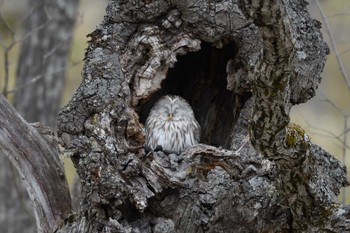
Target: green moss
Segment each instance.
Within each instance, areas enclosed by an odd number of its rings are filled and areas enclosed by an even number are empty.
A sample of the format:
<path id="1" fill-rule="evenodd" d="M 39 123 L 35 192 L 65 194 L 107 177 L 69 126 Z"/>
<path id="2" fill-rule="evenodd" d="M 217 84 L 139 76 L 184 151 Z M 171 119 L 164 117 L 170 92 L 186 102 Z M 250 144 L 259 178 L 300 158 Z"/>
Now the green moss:
<path id="1" fill-rule="evenodd" d="M 289 147 L 293 147 L 296 145 L 301 143 L 301 144 L 305 146 L 309 144 L 308 135 L 306 134 L 304 129 L 300 126 L 294 123 L 289 123 L 286 128 L 286 145 Z"/>
<path id="2" fill-rule="evenodd" d="M 328 206 L 327 206 L 320 212 L 320 216 L 317 223 L 319 226 L 320 227 L 324 227 L 324 226 L 328 221 L 329 223 L 329 218 L 333 215 L 336 210 L 340 206 L 339 203 L 333 203 Z"/>

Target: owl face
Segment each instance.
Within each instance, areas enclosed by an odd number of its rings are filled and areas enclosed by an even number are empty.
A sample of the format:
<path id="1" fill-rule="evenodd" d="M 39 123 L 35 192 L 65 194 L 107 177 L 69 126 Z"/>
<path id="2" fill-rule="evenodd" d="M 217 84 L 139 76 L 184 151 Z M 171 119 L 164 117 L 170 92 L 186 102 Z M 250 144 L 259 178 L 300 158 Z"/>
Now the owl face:
<path id="1" fill-rule="evenodd" d="M 170 96 L 168 95 L 159 100 L 154 107 L 151 112 L 150 115 L 155 116 L 153 117 L 157 116 L 161 119 L 158 119 L 169 122 L 183 121 L 186 117 L 194 117 L 194 115 L 193 110 L 192 110 L 190 105 L 181 97 L 177 96 Z"/>
<path id="2" fill-rule="evenodd" d="M 193 145 L 198 144 L 200 135 L 200 127 L 194 116 L 193 110 L 186 100 L 179 96 L 170 96 L 168 95 L 161 98 L 152 108 L 145 124 L 146 138 L 146 145 L 152 149 L 155 149 L 158 145 L 162 146 L 163 150 L 176 153 L 181 153 L 181 151 Z"/>

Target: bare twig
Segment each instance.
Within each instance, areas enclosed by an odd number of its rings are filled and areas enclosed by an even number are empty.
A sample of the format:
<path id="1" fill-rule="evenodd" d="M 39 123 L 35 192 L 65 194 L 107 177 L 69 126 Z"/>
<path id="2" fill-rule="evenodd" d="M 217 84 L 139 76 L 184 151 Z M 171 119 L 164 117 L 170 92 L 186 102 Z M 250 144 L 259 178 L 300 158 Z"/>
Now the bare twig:
<path id="1" fill-rule="evenodd" d="M 337 140 L 339 143 L 340 141 L 341 146 L 347 149 L 350 149 L 350 145 L 346 145 L 348 144 L 342 140 L 340 136 L 338 136 L 332 132 L 323 128 L 320 128 L 313 125 L 302 116 L 302 117 L 304 121 L 310 129 L 312 129 L 317 131 L 319 131 L 314 133 L 320 136 L 329 138 Z M 321 132 L 323 133 L 320 133 Z"/>
<path id="2" fill-rule="evenodd" d="M 348 53 L 350 51 L 350 47 L 349 49 L 347 49 L 340 53 L 343 54 Z"/>
<path id="3" fill-rule="evenodd" d="M 44 27 L 49 24 L 49 21 L 47 21 L 45 22 L 32 30 L 31 31 L 20 38 L 15 40 L 16 42 L 20 42 L 24 40 L 25 40 L 30 37 L 36 32 L 40 30 Z"/>
<path id="4" fill-rule="evenodd" d="M 327 17 L 328 19 L 331 18 L 339 16 L 343 16 L 343 15 L 347 16 L 350 15 L 349 13 L 350 5 L 350 4 L 345 7 L 339 12 L 335 14 L 331 15 Z"/>
<path id="5" fill-rule="evenodd" d="M 48 59 L 51 55 L 55 55 L 55 52 L 63 45 L 62 41 L 61 43 L 57 43 L 54 47 L 49 50 L 51 51 L 49 51 L 43 55 L 43 59 Z"/>
<path id="6" fill-rule="evenodd" d="M 17 91 L 34 84 L 41 79 L 45 77 L 44 76 L 43 74 L 40 74 L 30 79 L 24 83 L 20 85 L 18 85 L 14 88 L 12 90 L 8 90 L 7 93 L 7 94 L 11 94 Z M 60 69 L 59 71 L 53 72 L 53 74 L 58 72 L 61 71 Z"/>
<path id="7" fill-rule="evenodd" d="M 5 97 L 7 97 L 8 93 L 9 79 L 9 55 L 10 51 L 14 46 L 16 43 L 14 37 L 15 37 L 15 33 L 11 28 L 10 24 L 8 22 L 3 16 L 0 10 L 0 20 L 5 26 L 6 27 L 6 31 L 9 33 L 11 42 L 10 43 L 9 45 L 6 45 L 5 41 L 1 41 L 1 45 L 4 51 L 4 82 L 3 91 L 2 91 Z"/>
<path id="8" fill-rule="evenodd" d="M 10 73 L 9 69 L 10 65 L 9 59 L 9 55 L 14 46 L 18 43 L 26 39 L 31 36 L 35 33 L 40 30 L 44 27 L 50 22 L 51 18 L 51 17 L 45 10 L 48 20 L 20 38 L 16 39 L 16 32 L 12 28 L 6 19 L 5 19 L 0 10 L 0 20 L 5 26 L 6 31 L 7 31 L 10 36 L 10 43 L 7 45 L 4 40 L 4 38 L 0 38 L 0 44 L 3 49 L 4 53 L 3 52 L 4 60 L 4 85 L 2 89 L 2 91 L 3 95 L 7 98 L 9 93 L 11 93 L 14 91 L 9 91 L 9 85 Z M 35 10 L 36 9 L 32 9 L 29 14 L 28 14 L 22 18 L 21 23 L 32 14 L 34 14 Z M 35 77 L 28 82 L 30 84 L 35 83 L 38 79 L 39 81 L 40 77 Z M 4 2 L 2 1 L 1 0 L 0 5 Z M 17 88 L 15 89 L 19 89 L 21 88 Z"/>
<path id="9" fill-rule="evenodd" d="M 350 130 L 349 128 L 348 130 L 348 120 L 350 116 L 350 115 L 345 112 L 342 108 L 324 94 L 321 91 L 320 95 L 322 96 L 321 102 L 322 101 L 328 104 L 329 104 L 341 114 L 344 120 L 343 125 L 343 132 L 338 135 L 337 135 L 332 132 L 322 128 L 316 127 L 311 124 L 304 118 L 304 120 L 309 127 L 317 130 L 324 133 L 323 135 L 319 133 L 318 134 L 318 135 L 328 137 L 336 140 L 341 143 L 342 149 L 342 163 L 346 165 L 346 161 L 347 149 L 350 149 L 350 147 L 347 143 L 348 136 L 347 135 Z M 344 187 L 342 190 L 342 200 L 344 204 L 346 201 L 346 190 Z"/>
<path id="10" fill-rule="evenodd" d="M 315 2 L 317 6 L 323 20 L 326 26 L 326 29 L 327 33 L 329 36 L 332 48 L 333 52 L 334 51 L 339 68 L 342 74 L 343 78 L 346 83 L 349 90 L 350 90 L 350 80 L 348 76 L 347 72 L 345 68 L 336 44 L 331 27 L 321 5 L 320 6 L 319 0 L 315 0 Z"/>
<path id="11" fill-rule="evenodd" d="M 326 95 L 321 92 L 319 93 L 321 94 L 323 99 L 320 100 L 323 101 L 329 104 L 334 108 L 345 117 L 346 116 L 348 116 L 348 114 L 347 114 L 343 111 L 341 107 L 336 104 L 335 103 L 335 102 L 331 100 L 327 97 L 326 96 Z"/>
<path id="12" fill-rule="evenodd" d="M 40 74 L 36 76 L 35 76 L 24 83 L 20 85 L 18 85 L 14 88 L 11 90 L 9 90 L 8 89 L 7 94 L 11 94 L 22 89 L 34 84 L 38 81 L 44 78 L 44 74 Z M 65 66 L 48 74 L 49 75 L 55 74 L 63 71 L 67 69 L 78 65 L 82 63 L 82 61 L 74 61 L 70 62 L 72 63 L 69 67 Z"/>

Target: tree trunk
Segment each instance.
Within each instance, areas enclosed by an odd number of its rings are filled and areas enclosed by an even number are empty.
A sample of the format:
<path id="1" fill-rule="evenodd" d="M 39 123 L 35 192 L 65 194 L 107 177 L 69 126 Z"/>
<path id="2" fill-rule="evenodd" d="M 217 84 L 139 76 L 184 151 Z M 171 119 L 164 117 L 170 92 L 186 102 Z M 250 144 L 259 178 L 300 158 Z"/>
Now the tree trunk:
<path id="1" fill-rule="evenodd" d="M 64 223 L 57 232 L 278 232 L 348 232 L 350 208 L 336 201 L 340 188 L 347 185 L 346 170 L 335 158 L 311 142 L 302 128 L 289 122 L 289 111 L 293 105 L 305 102 L 315 94 L 328 50 L 323 40 L 319 22 L 311 19 L 306 9 L 307 3 L 299 0 L 255 1 L 236 0 L 218 1 L 203 0 L 195 1 L 168 1 L 164 0 L 122 1 L 112 0 L 109 4 L 104 22 L 92 33 L 85 60 L 82 83 L 69 104 L 58 114 L 58 127 L 67 155 L 71 156 L 80 177 L 82 187 L 80 211 Z M 179 94 L 189 101 L 202 128 L 202 144 L 185 150 L 181 155 L 169 154 L 159 151 L 146 153 L 144 149 L 144 132 L 142 126 L 153 103 L 164 94 Z"/>
<path id="2" fill-rule="evenodd" d="M 252 2 L 246 1 L 229 1 L 215 2 L 203 0 L 195 3 L 188 1 L 111 1 L 107 9 L 107 16 L 102 24 L 91 36 L 83 74 L 84 80 L 69 105 L 58 116 L 60 133 L 82 180 L 82 202 L 80 214 L 76 216 L 76 222 L 65 227 L 62 231 L 107 232 L 319 232 L 324 231 L 339 232 L 349 229 L 350 225 L 345 220 L 350 208 L 341 205 L 336 199 L 340 188 L 347 184 L 345 168 L 336 160 L 312 142 L 299 126 L 289 123 L 289 112 L 292 105 L 304 102 L 313 96 L 318 85 L 328 49 L 322 38 L 319 23 L 311 19 L 306 9 L 306 2 L 289 0 Z M 163 94 L 175 94 L 183 96 L 190 102 L 202 128 L 202 145 L 189 149 L 178 156 L 161 152 L 150 152 L 146 154 L 143 148 L 144 136 L 142 126 L 153 103 Z"/>
<path id="3" fill-rule="evenodd" d="M 34 211 L 26 189 L 15 168 L 9 159 L 2 154 L 0 156 L 0 175 L 1 179 L 0 188 L 0 232 L 12 233 L 25 232 L 32 233 L 36 232 L 37 228 L 35 222 Z"/>
<path id="4" fill-rule="evenodd" d="M 78 4 L 78 0 L 30 0 L 29 3 L 34 9 L 27 20 L 24 22 L 23 35 L 24 39 L 21 46 L 21 51 L 17 71 L 16 88 L 17 90 L 14 97 L 14 105 L 17 111 L 29 122 L 41 122 L 53 128 L 56 128 L 56 120 L 58 111 L 60 107 L 61 100 L 71 43 Z"/>
<path id="5" fill-rule="evenodd" d="M 57 1 L 39 0 L 32 0 L 28 3 L 34 9 L 25 22 L 22 35 L 23 38 L 17 72 L 17 80 L 16 91 L 14 97 L 14 105 L 24 118 L 31 122 L 40 121 L 54 128 L 56 127 L 56 117 L 60 104 L 67 65 L 75 18 L 78 4 L 78 0 L 61 0 Z M 24 188 L 21 180 L 18 176 L 16 170 L 7 158 L 1 155 L 0 158 L 0 180 L 7 181 L 0 184 L 0 191 L 1 200 L 7 200 L 0 204 L 0 232 L 14 233 L 21 232 L 36 232 L 35 216 L 27 192 Z"/>
<path id="6" fill-rule="evenodd" d="M 52 131 L 47 127 L 40 123 L 30 125 L 22 118 L 18 114 L 2 95 L 0 95 L 0 152 L 9 158 L 17 169 L 33 202 L 37 224 L 38 232 L 54 232 L 59 224 L 63 224 L 63 221 L 68 218 L 72 211 L 70 194 L 64 173 L 63 165 L 59 158 L 59 152 L 56 140 Z M 7 225 L 8 232 L 14 232 L 14 229 L 19 229 L 14 225 Z M 20 216 L 16 216 L 18 221 L 22 220 Z M 28 232 L 22 225 L 23 232 Z M 22 224 L 12 221 L 13 224 Z M 8 212 L 13 214 L 13 209 Z M 3 199 L 6 201 L 11 197 Z"/>

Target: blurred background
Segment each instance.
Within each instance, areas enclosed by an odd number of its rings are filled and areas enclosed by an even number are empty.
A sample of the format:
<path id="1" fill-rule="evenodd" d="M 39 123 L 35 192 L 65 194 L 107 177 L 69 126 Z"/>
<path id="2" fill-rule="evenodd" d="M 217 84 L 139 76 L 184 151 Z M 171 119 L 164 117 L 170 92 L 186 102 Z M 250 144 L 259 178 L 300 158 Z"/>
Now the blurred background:
<path id="1" fill-rule="evenodd" d="M 75 4 L 66 9 L 64 19 L 54 10 L 60 6 L 50 6 L 50 3 L 41 11 L 36 9 L 35 3 L 51 2 L 44 0 L 1 0 L 0 5 L 0 90 L 15 106 L 22 115 L 32 111 L 36 112 L 35 107 L 22 99 L 30 99 L 26 95 L 27 90 L 43 79 L 43 75 L 32 74 L 27 70 L 42 69 L 55 52 L 68 55 L 56 60 L 56 68 L 62 66 L 57 71 L 53 68 L 46 70 L 45 74 L 52 77 L 52 82 L 49 86 L 62 93 L 58 100 L 58 108 L 66 105 L 79 85 L 81 78 L 84 54 L 87 44 L 87 35 L 96 29 L 103 18 L 107 0 L 70 0 L 66 0 L 68 4 Z M 322 22 L 322 31 L 331 51 L 323 73 L 323 80 L 314 98 L 305 104 L 293 107 L 291 114 L 291 121 L 303 127 L 313 142 L 320 145 L 336 157 L 344 164 L 350 165 L 349 150 L 350 141 L 348 132 L 350 128 L 350 39 L 350 0 L 310 0 L 308 7 L 312 17 Z M 42 45 L 37 43 L 40 39 L 45 37 L 48 33 L 57 39 L 57 45 L 47 45 L 45 54 L 39 54 L 40 47 L 31 50 L 29 45 L 40 46 L 45 46 L 45 40 Z M 71 32 L 65 30 L 50 32 L 50 23 L 57 23 L 71 25 Z M 69 159 L 64 158 L 69 184 L 72 185 L 74 169 Z M 345 188 L 338 199 L 346 203 L 350 203 L 350 188 Z M 28 95 L 32 93 L 43 93 L 48 84 L 31 90 Z M 35 63 L 29 58 L 41 55 L 44 59 L 42 63 Z M 47 109 L 52 107 L 52 102 L 42 103 Z M 40 34 L 41 28 L 48 28 L 46 34 Z M 42 14 L 42 18 L 32 19 L 36 15 Z M 55 125 L 54 120 L 47 125 Z M 48 100 L 52 97 L 46 93 Z M 66 22 L 61 21 L 70 19 Z M 43 21 L 39 19 L 47 19 Z"/>
<path id="2" fill-rule="evenodd" d="M 308 8 L 312 18 L 316 19 L 322 23 L 322 30 L 324 38 L 330 48 L 330 52 L 322 75 L 323 79 L 317 91 L 316 96 L 306 103 L 293 107 L 291 113 L 291 121 L 297 123 L 305 129 L 313 142 L 319 145 L 349 167 L 350 165 L 350 142 L 349 138 L 350 122 L 350 43 L 350 1 L 346 0 L 314 0 L 309 2 L 310 4 Z M 350 188 L 343 189 L 339 199 L 348 204 L 350 203 Z M 348 172 L 348 179 L 350 178 Z"/>
<path id="3" fill-rule="evenodd" d="M 31 14 L 36 14 L 39 12 L 33 11 L 34 7 L 29 0 L 2 0 L 0 3 L 0 39 L 1 43 L 0 52 L 0 89 L 4 93 L 5 77 L 8 74 L 7 97 L 13 104 L 16 92 L 22 92 L 26 87 L 16 90 L 16 78 L 19 73 L 19 58 L 21 54 L 22 45 L 26 23 Z M 83 60 L 86 47 L 87 49 L 88 34 L 94 31 L 103 19 L 108 0 L 79 0 L 76 9 L 76 17 L 72 31 L 73 35 L 69 44 L 68 61 L 63 70 L 59 70 L 60 76 L 65 78 L 64 83 L 63 92 L 60 98 L 60 107 L 64 106 L 68 103 L 76 89 L 78 88 L 82 78 L 81 74 L 83 67 Z M 30 30 L 34 31 L 39 29 L 43 26 L 49 25 L 54 19 L 50 18 L 51 12 L 46 12 L 46 22 L 40 22 Z M 65 165 L 68 169 L 68 180 L 71 185 L 73 176 L 75 174 L 69 159 L 64 159 Z M 25 74 L 27 80 L 34 79 L 33 83 L 40 81 L 42 77 L 37 78 L 37 75 L 32 75 L 35 77 L 27 77 L 29 74 Z M 60 37 L 59 32 L 55 32 L 54 36 Z M 29 80 L 29 84 L 25 83 L 29 87 L 32 85 Z M 54 77 L 58 82 L 59 77 Z M 57 42 L 58 46 L 63 45 Z M 40 0 L 39 3 L 46 2 Z M 30 56 L 34 54 L 33 51 Z M 31 91 L 38 91 L 37 89 Z"/>
<path id="4" fill-rule="evenodd" d="M 59 109 L 68 103 L 81 81 L 81 74 L 83 67 L 83 59 L 88 40 L 87 35 L 95 30 L 103 19 L 108 0 L 0 0 L 0 92 L 7 97 L 21 115 L 29 122 L 35 122 L 40 121 L 54 129 L 56 124 L 56 115 Z M 37 233 L 35 217 L 32 204 L 16 170 L 7 158 L 0 154 L 0 232 L 13 233 Z M 73 185 L 75 170 L 69 158 L 61 158 L 64 162 L 68 181 L 70 188 L 78 186 Z"/>

